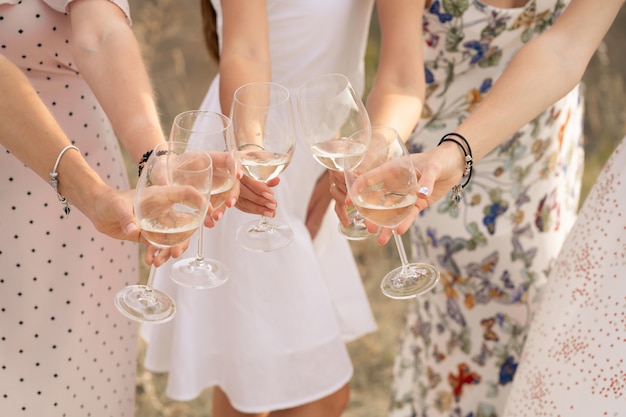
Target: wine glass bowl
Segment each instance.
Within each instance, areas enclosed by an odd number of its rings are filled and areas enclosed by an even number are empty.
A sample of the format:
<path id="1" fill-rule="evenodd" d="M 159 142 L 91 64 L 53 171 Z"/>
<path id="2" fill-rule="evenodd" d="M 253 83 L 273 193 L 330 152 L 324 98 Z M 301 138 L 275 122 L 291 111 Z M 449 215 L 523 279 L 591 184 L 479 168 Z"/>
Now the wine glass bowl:
<path id="1" fill-rule="evenodd" d="M 271 152 L 252 144 L 243 144 L 238 149 L 238 157 L 241 163 L 244 174 L 258 181 L 267 182 L 279 176 L 287 167 L 291 160 L 291 153 Z"/>
<path id="2" fill-rule="evenodd" d="M 295 149 L 295 127 L 289 91 L 282 85 L 271 82 L 253 82 L 241 86 L 235 91 L 231 109 L 231 116 L 237 149 L 237 156 L 244 175 L 254 180 L 266 183 L 280 175 L 289 165 Z M 243 248 L 254 251 L 271 251 L 287 246 L 293 240 L 293 231 L 289 226 L 275 220 L 269 221 L 264 215 L 260 220 L 249 222 L 239 227 L 236 233 L 236 239 Z"/>
<path id="3" fill-rule="evenodd" d="M 359 162 L 369 145 L 369 134 L 370 120 L 364 105 L 352 87 L 348 78 L 341 74 L 326 74 L 312 79 L 306 82 L 298 89 L 297 98 L 297 107 L 300 126 L 305 140 L 313 157 L 323 166 L 328 169 L 341 172 Z M 340 225 L 339 230 L 347 238 L 353 240 L 360 240 L 372 236 L 363 223 L 363 219 L 357 211 L 350 210 L 350 225 L 346 227 Z M 361 131 L 359 135 L 354 134 Z"/>
<path id="4" fill-rule="evenodd" d="M 169 142 L 156 147 L 150 164 L 145 169 L 145 176 L 138 182 L 135 203 L 135 215 L 139 222 L 142 236 L 157 248 L 168 248 L 183 243 L 200 227 L 209 201 L 208 197 L 211 191 L 212 169 L 212 161 L 209 154 L 200 150 L 191 151 L 189 145 L 178 142 Z M 177 200 L 164 201 L 164 195 L 176 196 Z"/>
<path id="5" fill-rule="evenodd" d="M 202 224 L 209 202 L 212 178 L 212 161 L 209 154 L 189 144 L 180 142 L 166 142 L 156 146 L 148 160 L 137 183 L 134 205 L 135 215 L 140 226 L 142 236 L 151 244 L 160 249 L 173 247 L 186 241 Z M 175 315 L 175 303 L 168 295 L 152 287 L 156 268 L 152 264 L 147 283 L 143 285 L 130 285 L 117 292 L 114 301 L 119 311 L 129 318 L 140 322 L 161 323 L 169 320 Z"/>
<path id="6" fill-rule="evenodd" d="M 213 165 L 212 186 L 210 196 L 209 214 L 221 207 L 225 202 L 236 182 L 238 167 L 233 131 L 230 119 L 221 113 L 199 110 L 190 110 L 179 114 L 175 117 L 170 134 L 170 141 L 189 143 L 209 153 L 212 159 Z M 172 280 L 181 286 L 198 289 L 206 289 L 215 288 L 224 284 L 229 279 L 230 273 L 226 265 L 216 260 L 205 257 L 203 245 L 204 231 L 201 227 L 198 232 L 196 257 L 182 259 L 174 263 L 170 270 L 170 276 Z"/>
<path id="7" fill-rule="evenodd" d="M 390 298 L 399 299 L 412 298 L 429 291 L 436 285 L 440 277 L 439 269 L 424 263 L 409 263 L 401 237 L 395 232 L 395 228 L 403 222 L 416 208 L 418 180 L 407 150 L 399 135 L 394 129 L 387 127 L 372 127 L 369 148 L 359 163 L 344 171 L 349 198 L 360 213 L 369 221 L 379 226 L 392 229 L 394 238 L 402 262 L 401 266 L 389 272 L 381 281 L 381 291 Z"/>

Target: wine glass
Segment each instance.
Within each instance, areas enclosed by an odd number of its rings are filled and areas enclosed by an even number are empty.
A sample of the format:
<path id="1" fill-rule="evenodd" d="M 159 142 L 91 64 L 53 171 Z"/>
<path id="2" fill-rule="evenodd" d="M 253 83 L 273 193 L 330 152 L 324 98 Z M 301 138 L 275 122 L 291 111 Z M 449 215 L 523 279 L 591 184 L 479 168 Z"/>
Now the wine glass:
<path id="1" fill-rule="evenodd" d="M 292 158 L 295 146 L 295 127 L 289 91 L 282 85 L 271 82 L 253 82 L 241 86 L 235 91 L 232 104 L 231 115 L 237 149 L 237 157 L 243 169 L 243 174 L 257 181 L 267 182 L 279 176 L 282 171 L 286 169 Z M 293 231 L 288 225 L 268 220 L 264 215 L 260 220 L 249 222 L 239 227 L 236 234 L 236 239 L 243 248 L 255 251 L 270 251 L 284 247 L 293 240 Z"/>
<path id="2" fill-rule="evenodd" d="M 150 243 L 160 249 L 176 246 L 188 239 L 202 224 L 210 199 L 212 175 L 212 160 L 208 153 L 187 143 L 170 141 L 157 145 L 148 160 L 137 183 L 134 206 L 135 214 L 140 226 L 142 236 Z M 161 323 L 170 320 L 175 313 L 175 303 L 168 295 L 154 288 L 153 283 L 156 267 L 152 264 L 146 285 L 131 285 L 120 290 L 115 297 L 115 304 L 119 311 L 129 318 L 140 322 Z"/>
<path id="3" fill-rule="evenodd" d="M 231 122 L 229 118 L 220 113 L 210 111 L 190 110 L 175 116 L 169 140 L 189 143 L 208 152 L 211 156 L 213 163 L 213 171 L 210 204 L 209 209 L 211 213 L 222 206 L 225 202 L 236 181 L 238 166 Z M 170 276 L 174 282 L 182 286 L 199 289 L 215 288 L 225 283 L 229 277 L 229 270 L 224 264 L 216 260 L 205 258 L 203 250 L 203 227 L 199 228 L 197 242 L 197 252 L 195 257 L 182 259 L 173 264 L 170 271 Z"/>
<path id="4" fill-rule="evenodd" d="M 353 135 L 356 131 L 361 131 L 370 127 L 369 117 L 362 101 L 352 87 L 347 77 L 341 74 L 326 74 L 312 79 L 304 83 L 299 89 L 297 95 L 297 113 L 304 138 L 314 158 L 322 165 L 328 169 L 340 172 L 357 162 L 364 154 L 369 144 L 369 137 L 365 135 Z M 339 225 L 339 231 L 347 238 L 351 240 L 361 240 L 372 236 L 365 225 L 362 217 L 357 210 L 352 207 L 348 210 L 351 223 L 347 226 Z"/>
<path id="5" fill-rule="evenodd" d="M 394 230 L 415 208 L 418 180 L 407 150 L 398 133 L 390 127 L 373 127 L 356 133 L 354 135 L 370 135 L 370 146 L 361 161 L 344 171 L 348 193 L 352 202 L 366 219 L 376 225 L 394 229 L 393 234 L 402 263 L 400 267 L 393 269 L 381 281 L 381 290 L 386 296 L 396 299 L 408 299 L 430 291 L 437 283 L 440 277 L 439 269 L 424 263 L 409 263 L 401 237 Z"/>

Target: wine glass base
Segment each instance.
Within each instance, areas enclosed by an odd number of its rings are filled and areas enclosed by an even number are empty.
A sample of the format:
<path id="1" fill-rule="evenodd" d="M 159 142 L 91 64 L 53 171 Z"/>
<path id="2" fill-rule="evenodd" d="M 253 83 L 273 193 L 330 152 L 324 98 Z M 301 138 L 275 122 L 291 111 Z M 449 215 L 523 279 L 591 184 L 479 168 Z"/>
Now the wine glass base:
<path id="1" fill-rule="evenodd" d="M 351 223 L 347 226 L 343 226 L 340 222 L 337 230 L 347 239 L 357 241 L 361 240 L 365 240 L 378 235 L 378 231 L 374 233 L 370 233 L 367 228 L 364 224 L 359 224 Z"/>
<path id="2" fill-rule="evenodd" d="M 285 247 L 290 244 L 293 238 L 293 231 L 288 225 L 271 223 L 266 221 L 261 223 L 254 221 L 243 225 L 237 230 L 236 239 L 241 247 L 250 251 L 265 252 L 276 250 Z"/>
<path id="3" fill-rule="evenodd" d="M 187 258 L 176 262 L 172 266 L 170 272 L 170 278 L 179 285 L 186 287 L 197 289 L 209 289 L 219 287 L 228 281 L 229 277 L 229 269 L 223 264 L 215 260 L 210 260 L 206 259 L 200 260 L 196 258 Z"/>
<path id="4" fill-rule="evenodd" d="M 121 289 L 115 296 L 114 301 L 117 308 L 123 315 L 130 319 L 144 323 L 163 323 L 171 320 L 174 316 L 176 309 L 173 300 L 166 294 L 160 291 L 145 285 L 133 285 Z"/>
<path id="5" fill-rule="evenodd" d="M 440 273 L 438 269 L 430 265 L 422 263 L 412 263 L 405 266 L 398 267 L 387 274 L 382 281 L 380 288 L 384 295 L 393 299 L 407 299 L 414 298 L 428 292 L 434 288 L 440 279 Z"/>

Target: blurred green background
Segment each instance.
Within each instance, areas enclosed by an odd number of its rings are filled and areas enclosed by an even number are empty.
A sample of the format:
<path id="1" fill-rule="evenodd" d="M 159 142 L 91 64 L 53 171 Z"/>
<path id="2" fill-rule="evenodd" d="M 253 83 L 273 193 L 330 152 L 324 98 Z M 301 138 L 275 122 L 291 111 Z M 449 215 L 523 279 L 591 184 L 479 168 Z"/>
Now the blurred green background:
<path id="1" fill-rule="evenodd" d="M 196 0 L 130 0 L 134 30 L 140 42 L 153 82 L 161 112 L 164 129 L 168 131 L 175 114 L 198 107 L 216 70 L 204 47 L 200 16 L 200 3 Z M 353 243 L 352 247 L 380 330 L 349 345 L 355 367 L 350 404 L 345 417 L 379 417 L 386 414 L 394 353 L 407 302 L 387 299 L 379 292 L 378 285 L 383 273 L 400 262 L 393 244 L 381 247 L 370 241 Z M 626 36 L 626 9 L 620 15 L 589 65 L 583 80 L 586 102 L 585 132 L 587 153 L 583 189 L 583 198 L 605 161 L 626 131 L 626 101 L 624 83 L 626 75 L 626 57 L 623 53 Z M 143 345 L 140 341 L 139 354 L 137 417 L 168 417 L 173 416 L 210 417 L 210 389 L 197 399 L 186 403 L 168 400 L 163 393 L 167 375 L 148 372 L 142 368 Z M 379 33 L 376 18 L 372 22 L 370 42 L 367 51 L 367 86 L 371 85 L 372 76 L 376 71 Z"/>

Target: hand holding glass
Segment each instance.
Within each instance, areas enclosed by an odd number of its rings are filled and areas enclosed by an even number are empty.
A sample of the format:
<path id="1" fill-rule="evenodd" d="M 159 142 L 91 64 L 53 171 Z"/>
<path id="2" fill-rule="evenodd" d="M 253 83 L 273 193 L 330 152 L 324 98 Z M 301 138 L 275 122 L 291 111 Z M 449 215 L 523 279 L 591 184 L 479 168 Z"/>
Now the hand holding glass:
<path id="1" fill-rule="evenodd" d="M 167 248 L 179 245 L 191 237 L 202 224 L 210 199 L 212 175 L 212 161 L 208 153 L 189 144 L 180 142 L 166 142 L 155 147 L 143 170 L 136 187 L 135 212 L 143 237 L 150 243 L 159 248 Z M 175 303 L 168 295 L 152 287 L 156 268 L 153 264 L 146 285 L 134 285 L 123 288 L 116 294 L 115 303 L 119 311 L 129 318 L 140 322 L 161 323 L 170 320 L 175 315 Z"/>
<path id="2" fill-rule="evenodd" d="M 379 226 L 395 229 L 415 208 L 418 182 L 416 173 L 406 148 L 399 135 L 394 129 L 386 127 L 373 127 L 357 133 L 354 135 L 370 135 L 371 139 L 369 147 L 360 163 L 344 171 L 349 196 L 352 202 L 367 220 Z M 389 272 L 381 281 L 381 290 L 386 296 L 396 299 L 408 299 L 430 291 L 438 282 L 440 274 L 437 268 L 424 263 L 409 263 L 401 237 L 393 229 L 393 234 L 403 265 Z"/>
<path id="3" fill-rule="evenodd" d="M 192 110 L 178 114 L 174 120 L 170 136 L 171 141 L 188 143 L 209 153 L 213 163 L 213 170 L 211 196 L 209 209 L 211 213 L 222 206 L 225 202 L 236 181 L 238 166 L 236 158 L 236 148 L 230 119 L 222 114 L 210 111 Z M 205 257 L 203 251 L 203 240 L 204 230 L 201 226 L 198 231 L 197 248 L 197 253 L 195 257 L 182 259 L 173 264 L 170 273 L 172 280 L 180 285 L 198 289 L 206 289 L 218 287 L 226 282 L 229 277 L 229 269 L 219 261 Z"/>
<path id="4" fill-rule="evenodd" d="M 352 135 L 358 131 L 363 131 L 371 126 L 369 117 L 362 101 L 355 92 L 346 76 L 339 74 L 327 74 L 312 79 L 303 84 L 298 90 L 297 99 L 298 116 L 303 135 L 314 158 L 322 165 L 328 169 L 336 171 L 343 171 L 359 161 L 369 145 L 369 135 Z M 351 221 L 349 226 L 340 225 L 339 230 L 347 238 L 353 240 L 360 240 L 372 236 L 365 226 L 361 215 L 355 210 L 349 211 Z"/>
<path id="5" fill-rule="evenodd" d="M 279 84 L 268 82 L 253 82 L 239 87 L 235 92 L 232 104 L 231 115 L 237 149 L 237 156 L 242 167 L 244 175 L 258 181 L 267 182 L 279 176 L 282 171 L 286 169 L 292 158 L 295 146 L 295 128 L 289 91 Z M 281 248 L 289 244 L 293 237 L 293 232 L 289 226 L 275 221 L 270 221 L 264 215 L 260 220 L 244 224 L 237 230 L 236 239 L 244 249 L 256 251 L 269 251 Z"/>

